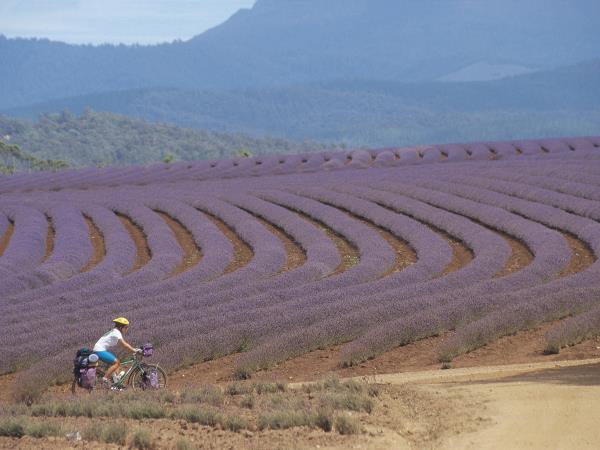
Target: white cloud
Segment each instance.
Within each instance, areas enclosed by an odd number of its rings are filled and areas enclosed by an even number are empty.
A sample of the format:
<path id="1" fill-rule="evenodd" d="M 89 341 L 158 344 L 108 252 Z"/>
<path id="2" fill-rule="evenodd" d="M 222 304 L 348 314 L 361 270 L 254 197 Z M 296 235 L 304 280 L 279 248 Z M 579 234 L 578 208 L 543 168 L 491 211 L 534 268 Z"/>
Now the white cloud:
<path id="1" fill-rule="evenodd" d="M 221 23 L 239 9 L 252 7 L 254 0 L 66 0 L 0 0 L 0 33 L 7 36 L 42 37 L 74 43 L 99 43 L 106 42 L 119 43 L 152 43 L 168 41 L 176 39 L 187 39 Z"/>

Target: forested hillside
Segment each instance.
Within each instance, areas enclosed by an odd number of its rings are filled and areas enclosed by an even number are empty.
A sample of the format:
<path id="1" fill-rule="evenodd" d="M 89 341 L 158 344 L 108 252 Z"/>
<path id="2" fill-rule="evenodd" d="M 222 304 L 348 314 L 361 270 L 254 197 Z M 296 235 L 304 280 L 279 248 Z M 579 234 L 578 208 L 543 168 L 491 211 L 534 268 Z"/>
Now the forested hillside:
<path id="1" fill-rule="evenodd" d="M 355 146 L 392 146 L 497 139 L 526 138 L 597 134 L 600 121 L 600 59 L 559 69 L 493 81 L 456 83 L 441 82 L 413 83 L 362 80 L 315 83 L 288 87 L 226 91 L 193 91 L 177 89 L 148 89 L 123 91 L 58 100 L 29 107 L 9 110 L 10 114 L 33 118 L 44 112 L 67 109 L 80 113 L 88 106 L 96 110 L 112 111 L 153 121 L 167 122 L 193 128 L 303 139 L 307 138 L 327 142 L 343 142 Z"/>
<path id="2" fill-rule="evenodd" d="M 343 79 L 376 79 L 398 81 L 430 81 L 448 77 L 455 79 L 457 72 L 477 64 L 492 67 L 509 67 L 517 73 L 569 64 L 599 56 L 600 40 L 596 18 L 600 16 L 600 3 L 595 0 L 485 0 L 445 0 L 432 3 L 409 0 L 258 0 L 252 10 L 241 10 L 225 23 L 188 41 L 152 46 L 81 46 L 38 40 L 0 38 L 0 61 L 7 62 L 0 65 L 0 108 L 20 106 L 58 98 L 110 91 L 164 86 L 185 89 L 229 89 L 241 87 L 261 87 Z"/>
<path id="3" fill-rule="evenodd" d="M 56 160 L 44 160 L 23 152 L 17 145 L 4 143 L 0 136 L 0 174 L 10 174 L 19 171 L 28 170 L 54 170 L 67 168 L 68 164 L 64 161 Z"/>
<path id="4" fill-rule="evenodd" d="M 254 138 L 239 134 L 227 134 L 180 128 L 175 126 L 162 124 L 151 124 L 141 120 L 109 113 L 86 110 L 79 116 L 67 112 L 43 115 L 36 121 L 10 118 L 0 115 L 0 139 L 17 145 L 35 157 L 33 161 L 40 159 L 61 159 L 73 166 L 133 164 L 143 164 L 158 161 L 211 159 L 232 157 L 244 151 L 253 154 L 284 153 L 296 153 L 324 149 L 322 145 L 308 142 L 298 143 L 280 139 L 264 138 Z"/>

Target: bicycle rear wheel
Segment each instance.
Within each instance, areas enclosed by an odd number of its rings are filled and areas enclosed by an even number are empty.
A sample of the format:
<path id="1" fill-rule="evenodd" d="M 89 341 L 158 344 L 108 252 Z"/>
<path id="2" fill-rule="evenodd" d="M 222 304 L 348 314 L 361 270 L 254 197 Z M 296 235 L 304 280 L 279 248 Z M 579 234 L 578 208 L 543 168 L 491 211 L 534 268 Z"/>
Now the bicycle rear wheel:
<path id="1" fill-rule="evenodd" d="M 128 380 L 128 385 L 134 390 L 150 390 L 163 389 L 167 387 L 167 376 L 164 370 L 156 364 L 143 364 L 131 374 Z M 150 382 L 149 377 L 152 372 L 156 373 L 158 386 L 154 387 Z"/>

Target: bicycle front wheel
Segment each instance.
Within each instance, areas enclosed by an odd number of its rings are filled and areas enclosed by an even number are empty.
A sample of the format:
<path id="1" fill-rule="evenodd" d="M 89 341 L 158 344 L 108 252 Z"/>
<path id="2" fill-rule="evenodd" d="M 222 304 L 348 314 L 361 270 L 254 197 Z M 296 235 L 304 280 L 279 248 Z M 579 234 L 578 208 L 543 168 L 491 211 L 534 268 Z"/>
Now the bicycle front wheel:
<path id="1" fill-rule="evenodd" d="M 156 364 L 143 364 L 129 376 L 128 385 L 134 390 L 150 390 L 163 389 L 167 387 L 167 376 L 164 370 Z M 152 380 L 152 376 L 156 376 L 156 380 Z"/>

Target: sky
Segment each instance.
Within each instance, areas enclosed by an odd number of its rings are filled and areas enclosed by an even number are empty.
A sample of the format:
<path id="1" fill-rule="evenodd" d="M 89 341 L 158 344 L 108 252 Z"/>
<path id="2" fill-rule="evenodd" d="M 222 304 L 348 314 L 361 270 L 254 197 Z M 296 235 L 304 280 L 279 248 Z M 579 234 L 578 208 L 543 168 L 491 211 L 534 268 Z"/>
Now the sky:
<path id="1" fill-rule="evenodd" d="M 8 37 L 37 37 L 77 44 L 126 43 L 152 44 L 163 42 L 170 42 L 176 39 L 186 40 L 223 22 L 241 8 L 251 8 L 256 0 L 0 0 L 0 33 Z"/>

